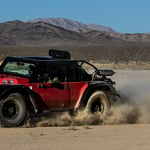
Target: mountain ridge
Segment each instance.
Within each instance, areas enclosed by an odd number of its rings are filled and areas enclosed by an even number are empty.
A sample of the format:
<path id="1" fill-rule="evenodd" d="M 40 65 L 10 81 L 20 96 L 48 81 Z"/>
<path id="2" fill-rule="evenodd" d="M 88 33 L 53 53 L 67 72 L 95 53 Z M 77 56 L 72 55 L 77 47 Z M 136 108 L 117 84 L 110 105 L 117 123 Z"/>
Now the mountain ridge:
<path id="1" fill-rule="evenodd" d="M 28 22 L 42 22 L 40 21 L 44 22 L 58 26 L 68 30 L 76 31 L 76 30 L 84 28 L 87 29 L 102 31 L 109 32 L 116 32 L 115 30 L 109 27 L 104 26 L 95 24 L 86 24 L 76 21 L 70 20 L 72 19 L 60 18 L 36 18 L 36 19 L 25 21 Z"/>
<path id="2" fill-rule="evenodd" d="M 0 23 L 0 45 L 9 45 L 14 46 L 12 45 L 23 46 L 27 46 L 25 45 L 32 46 L 40 46 L 59 45 L 95 45 L 104 44 L 107 42 L 112 42 L 112 41 L 116 42 L 121 41 L 119 38 L 111 37 L 108 32 L 107 36 L 105 32 L 94 30 L 88 30 L 85 32 L 78 32 L 70 30 L 68 30 L 58 26 L 44 22 L 25 22 L 17 20 L 13 21 L 11 21 L 3 23 Z"/>
<path id="3" fill-rule="evenodd" d="M 102 63 L 112 62 L 114 63 L 123 62 L 127 63 L 131 61 L 139 63 L 140 62 L 150 62 L 150 55 L 149 51 L 150 47 L 150 34 L 146 33 L 124 34 L 116 32 L 110 32 L 94 30 L 85 28 L 79 29 L 74 31 L 65 29 L 62 27 L 54 25 L 40 21 L 36 22 L 25 22 L 16 20 L 14 21 L 9 21 L 4 23 L 0 23 L 0 45 L 1 59 L 8 55 L 23 55 L 21 54 L 29 55 L 33 55 L 31 54 L 37 55 L 37 54 L 41 55 L 45 53 L 50 48 L 62 49 L 71 51 L 73 55 L 73 58 L 92 60 L 96 62 L 102 62 Z"/>
<path id="4" fill-rule="evenodd" d="M 136 43 L 137 42 L 150 42 L 150 34 L 148 33 L 144 34 L 146 33 L 125 34 L 114 32 L 108 32 L 104 31 L 94 30 L 87 28 L 86 27 L 81 29 L 81 28 L 77 30 L 69 30 L 59 26 L 45 22 L 41 21 L 29 22 L 25 22 L 17 20 L 13 21 L 9 21 L 4 23 L 0 23 L 0 45 L 21 46 L 40 46 L 61 45 L 70 45 L 74 46 L 79 45 L 83 46 L 94 45 L 108 45 L 106 46 L 125 44 L 132 42 Z"/>

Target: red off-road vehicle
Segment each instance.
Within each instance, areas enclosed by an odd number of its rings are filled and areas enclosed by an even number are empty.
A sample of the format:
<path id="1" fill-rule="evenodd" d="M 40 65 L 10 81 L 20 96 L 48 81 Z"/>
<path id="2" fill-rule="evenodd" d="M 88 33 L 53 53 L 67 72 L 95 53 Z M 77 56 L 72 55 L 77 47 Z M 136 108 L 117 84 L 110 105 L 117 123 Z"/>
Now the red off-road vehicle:
<path id="1" fill-rule="evenodd" d="M 0 67 L 0 121 L 3 126 L 8 127 L 18 126 L 23 124 L 26 118 L 27 114 L 36 114 L 43 113 L 49 111 L 76 111 L 81 108 L 85 108 L 89 113 L 93 113 L 97 112 L 104 113 L 108 110 L 113 103 L 117 101 L 118 95 L 114 87 L 113 86 L 114 82 L 105 76 L 111 76 L 115 73 L 111 70 L 99 70 L 93 65 L 83 60 L 71 60 L 69 52 L 57 50 L 49 50 L 49 56 L 39 56 L 29 57 L 25 56 L 19 57 L 7 57 L 4 61 Z"/>

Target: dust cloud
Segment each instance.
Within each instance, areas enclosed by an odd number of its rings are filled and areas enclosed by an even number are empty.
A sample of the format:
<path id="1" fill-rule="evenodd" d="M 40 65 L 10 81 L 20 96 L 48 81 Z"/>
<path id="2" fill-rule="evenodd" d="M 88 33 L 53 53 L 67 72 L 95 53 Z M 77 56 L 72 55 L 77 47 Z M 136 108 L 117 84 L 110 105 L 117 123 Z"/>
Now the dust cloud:
<path id="1" fill-rule="evenodd" d="M 112 79 L 116 81 L 116 88 L 120 95 L 121 96 L 120 103 L 116 105 L 111 107 L 111 110 L 105 115 L 101 115 L 97 114 L 91 115 L 84 112 L 86 111 L 81 111 L 76 114 L 72 116 L 68 112 L 62 113 L 52 113 L 49 115 L 36 119 L 33 120 L 35 126 L 65 126 L 86 125 L 97 125 L 118 124 L 123 124 L 144 123 L 150 123 L 150 71 L 146 70 L 142 70 L 138 71 L 138 70 L 133 71 L 129 70 L 118 70 L 116 75 Z"/>
<path id="2" fill-rule="evenodd" d="M 117 84 L 116 87 L 121 97 L 121 103 L 117 106 L 112 107 L 112 109 L 110 112 L 110 114 L 105 117 L 103 121 L 108 124 L 117 124 L 124 123 L 122 124 L 129 123 L 150 123 L 150 71 L 146 70 L 118 70 L 118 72 L 114 78 Z"/>

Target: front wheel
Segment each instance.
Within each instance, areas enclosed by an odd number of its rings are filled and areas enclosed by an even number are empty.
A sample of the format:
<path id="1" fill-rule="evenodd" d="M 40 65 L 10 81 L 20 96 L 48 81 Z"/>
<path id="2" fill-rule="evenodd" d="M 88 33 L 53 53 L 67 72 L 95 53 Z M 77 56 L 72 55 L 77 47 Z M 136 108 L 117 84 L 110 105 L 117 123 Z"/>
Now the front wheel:
<path id="1" fill-rule="evenodd" d="M 7 127 L 13 127 L 18 126 L 22 124 L 26 116 L 27 112 L 26 105 L 24 99 L 22 95 L 18 93 L 13 93 L 9 95 L 6 98 L 1 100 L 0 103 L 0 119 L 2 126 Z"/>
<path id="2" fill-rule="evenodd" d="M 95 113 L 104 114 L 107 112 L 108 112 L 109 108 L 110 108 L 110 104 L 108 99 L 106 95 L 103 91 L 97 91 L 93 93 L 89 98 L 85 108 L 86 112 L 93 114 Z"/>

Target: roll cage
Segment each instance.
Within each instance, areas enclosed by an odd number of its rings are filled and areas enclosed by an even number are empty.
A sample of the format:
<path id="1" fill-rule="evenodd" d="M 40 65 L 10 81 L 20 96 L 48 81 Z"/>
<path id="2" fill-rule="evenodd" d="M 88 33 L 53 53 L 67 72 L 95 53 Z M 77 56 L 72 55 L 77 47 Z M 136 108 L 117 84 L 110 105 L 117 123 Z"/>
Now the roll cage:
<path id="1" fill-rule="evenodd" d="M 62 59 L 58 59 L 50 57 L 45 56 L 39 57 L 31 57 L 25 56 L 27 57 L 7 57 L 4 61 L 0 67 L 0 72 L 1 74 L 5 74 L 17 76 L 24 77 L 31 79 L 31 82 L 39 82 L 44 82 L 44 78 L 39 81 L 38 80 L 36 76 L 39 74 L 42 76 L 42 74 L 51 74 L 51 76 L 56 76 L 55 74 L 59 74 L 57 76 L 60 76 L 60 81 L 65 82 L 69 82 L 74 81 L 72 82 L 81 81 L 86 81 L 91 80 L 91 76 L 83 67 L 84 63 L 85 64 L 91 67 L 95 70 L 98 70 L 95 66 L 91 64 L 86 61 L 82 60 L 78 60 Z M 34 81 L 33 80 L 33 79 L 37 79 Z"/>

